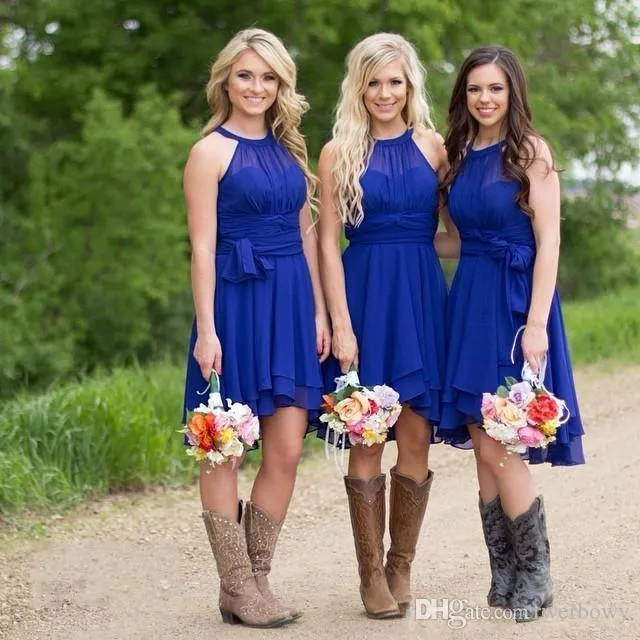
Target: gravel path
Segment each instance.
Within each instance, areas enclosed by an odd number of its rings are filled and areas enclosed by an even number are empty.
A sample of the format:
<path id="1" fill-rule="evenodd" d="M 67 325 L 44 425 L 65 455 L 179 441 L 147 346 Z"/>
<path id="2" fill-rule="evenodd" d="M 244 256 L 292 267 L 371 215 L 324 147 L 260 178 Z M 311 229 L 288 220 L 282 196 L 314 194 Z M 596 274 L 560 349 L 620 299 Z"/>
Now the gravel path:
<path id="1" fill-rule="evenodd" d="M 583 417 L 588 429 L 586 466 L 569 469 L 535 468 L 537 483 L 546 497 L 556 601 L 555 614 L 532 624 L 517 625 L 484 608 L 489 568 L 480 530 L 472 454 L 440 445 L 432 449 L 431 465 L 436 477 L 414 567 L 414 596 L 424 598 L 464 600 L 462 619 L 415 619 L 424 607 L 413 608 L 406 620 L 372 621 L 364 616 L 357 588 L 357 575 L 343 482 L 333 465 L 320 458 L 311 461 L 301 470 L 292 506 L 281 537 L 272 577 L 280 593 L 304 609 L 304 618 L 279 630 L 260 631 L 222 625 L 217 609 L 217 580 L 194 490 L 158 491 L 139 496 L 118 496 L 51 520 L 38 540 L 0 538 L 0 638 L 8 640 L 203 640 L 209 638 L 365 638 L 387 640 L 391 636 L 421 639 L 513 637 L 517 638 L 634 640 L 640 637 L 640 554 L 636 547 L 640 529 L 640 440 L 637 436 L 640 366 L 616 371 L 581 370 L 578 380 Z M 391 466 L 395 450 L 392 444 L 384 458 L 385 468 Z M 243 477 L 241 490 L 248 496 L 249 478 Z"/>

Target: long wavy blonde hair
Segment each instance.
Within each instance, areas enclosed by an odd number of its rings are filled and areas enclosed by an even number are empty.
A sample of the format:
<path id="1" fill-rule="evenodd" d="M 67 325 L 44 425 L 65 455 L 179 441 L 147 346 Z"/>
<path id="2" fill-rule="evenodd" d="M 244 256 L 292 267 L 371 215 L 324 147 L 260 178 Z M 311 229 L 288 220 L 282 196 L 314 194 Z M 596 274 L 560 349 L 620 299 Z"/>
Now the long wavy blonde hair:
<path id="1" fill-rule="evenodd" d="M 297 68 L 291 56 L 280 39 L 270 32 L 260 29 L 253 28 L 239 31 L 219 53 L 212 66 L 209 80 L 206 86 L 206 98 L 213 114 L 202 130 L 202 136 L 207 135 L 230 118 L 233 108 L 225 88 L 233 64 L 241 54 L 248 50 L 252 50 L 262 58 L 272 69 L 279 79 L 279 86 L 275 102 L 266 113 L 266 126 L 270 129 L 277 140 L 281 141 L 297 162 L 305 175 L 308 197 L 313 202 L 317 179 L 308 167 L 308 154 L 305 140 L 299 129 L 303 114 L 308 110 L 309 106 L 304 96 L 296 92 Z"/>
<path id="2" fill-rule="evenodd" d="M 413 45 L 400 35 L 389 33 L 378 33 L 363 39 L 347 54 L 347 71 L 341 86 L 341 95 L 337 106 L 333 134 L 335 149 L 335 163 L 332 170 L 334 181 L 334 195 L 338 212 L 343 223 L 358 226 L 364 218 L 362 203 L 363 194 L 360 179 L 366 170 L 373 147 L 373 139 L 371 135 L 371 117 L 364 104 L 364 95 L 372 78 L 384 66 L 398 60 L 402 61 L 407 81 L 407 102 L 402 114 L 407 126 L 416 130 L 434 129 L 425 90 L 426 70 L 420 61 Z"/>

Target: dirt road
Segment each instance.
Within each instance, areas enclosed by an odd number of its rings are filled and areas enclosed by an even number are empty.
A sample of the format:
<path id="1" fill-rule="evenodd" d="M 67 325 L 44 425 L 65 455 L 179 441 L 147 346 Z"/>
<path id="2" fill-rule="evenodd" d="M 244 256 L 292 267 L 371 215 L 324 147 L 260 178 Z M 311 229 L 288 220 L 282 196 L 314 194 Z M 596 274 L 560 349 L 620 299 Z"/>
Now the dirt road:
<path id="1" fill-rule="evenodd" d="M 194 490 L 174 491 L 136 497 L 118 497 L 50 522 L 41 541 L 0 540 L 0 637 L 9 640 L 205 640 L 209 638 L 367 638 L 464 639 L 515 638 L 635 640 L 640 637 L 640 448 L 638 406 L 640 399 L 640 366 L 616 372 L 581 371 L 578 380 L 583 417 L 588 430 L 586 466 L 567 469 L 535 468 L 537 484 L 546 497 L 556 603 L 553 615 L 531 624 L 517 625 L 483 608 L 488 584 L 488 564 L 480 530 L 472 454 L 440 445 L 433 448 L 431 462 L 436 477 L 414 568 L 414 594 L 417 598 L 449 599 L 449 619 L 415 619 L 427 615 L 426 603 L 416 605 L 404 621 L 371 621 L 364 616 L 357 589 L 357 575 L 343 483 L 334 466 L 321 459 L 310 463 L 302 470 L 275 561 L 273 579 L 281 595 L 304 609 L 304 618 L 280 630 L 258 631 L 222 625 L 217 609 L 217 581 Z M 385 468 L 392 465 L 394 446 L 385 455 Z M 248 478 L 244 478 L 242 492 L 247 496 Z"/>

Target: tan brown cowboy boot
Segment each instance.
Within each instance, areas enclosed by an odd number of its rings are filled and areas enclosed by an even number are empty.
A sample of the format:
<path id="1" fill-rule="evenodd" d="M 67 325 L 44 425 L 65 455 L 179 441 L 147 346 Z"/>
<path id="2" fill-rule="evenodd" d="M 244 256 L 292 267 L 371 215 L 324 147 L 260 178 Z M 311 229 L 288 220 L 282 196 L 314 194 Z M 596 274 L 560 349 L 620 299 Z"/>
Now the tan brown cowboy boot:
<path id="1" fill-rule="evenodd" d="M 375 619 L 396 618 L 402 615 L 395 599 L 389 589 L 383 567 L 384 553 L 383 539 L 385 524 L 385 476 L 382 474 L 367 481 L 353 477 L 345 476 L 344 481 L 348 498 L 350 514 L 360 578 L 360 594 L 368 616 Z"/>
<path id="2" fill-rule="evenodd" d="M 410 574 L 411 564 L 415 556 L 417 542 L 427 505 L 434 473 L 429 470 L 425 480 L 419 484 L 412 478 L 396 471 L 395 467 L 390 470 L 391 477 L 390 490 L 390 520 L 389 524 L 391 540 L 391 545 L 387 554 L 387 559 L 385 571 L 390 590 L 397 602 L 401 612 L 405 614 L 411 600 L 410 585 Z"/>
<path id="3" fill-rule="evenodd" d="M 252 502 L 247 502 L 244 514 L 244 520 L 248 554 L 251 561 L 252 569 L 258 588 L 265 599 L 274 602 L 293 620 L 300 618 L 303 614 L 293 607 L 283 605 L 273 593 L 270 586 L 268 578 L 271 568 L 271 563 L 283 521 L 277 522 Z"/>
<path id="4" fill-rule="evenodd" d="M 244 532 L 239 524 L 221 514 L 211 511 L 203 511 L 202 515 L 216 563 L 220 580 L 219 608 L 224 623 L 236 624 L 240 623 L 252 627 L 263 628 L 278 627 L 291 621 L 282 608 L 264 598 L 257 587 L 251 568 L 251 564 L 247 553 Z"/>

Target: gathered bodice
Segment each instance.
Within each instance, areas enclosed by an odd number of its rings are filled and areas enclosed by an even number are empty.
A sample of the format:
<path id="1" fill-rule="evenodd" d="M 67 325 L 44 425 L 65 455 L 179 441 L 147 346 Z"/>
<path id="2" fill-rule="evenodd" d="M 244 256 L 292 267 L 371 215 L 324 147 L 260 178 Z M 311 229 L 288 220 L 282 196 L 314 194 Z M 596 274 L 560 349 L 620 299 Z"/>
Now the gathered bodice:
<path id="1" fill-rule="evenodd" d="M 366 170 L 360 180 L 363 191 L 364 220 L 356 227 L 346 225 L 346 235 L 351 244 L 406 243 L 432 243 L 437 226 L 438 179 L 437 175 L 412 138 L 413 131 L 409 128 L 405 133 L 394 139 L 375 141 Z"/>
<path id="2" fill-rule="evenodd" d="M 306 184 L 304 175 L 299 165 L 286 148 L 270 133 L 263 139 L 247 139 L 218 126 L 216 132 L 238 142 L 230 163 L 218 186 L 217 213 L 217 255 L 229 255 L 222 270 L 222 278 L 237 282 L 257 277 L 264 277 L 264 272 L 272 267 L 269 257 L 281 255 L 294 255 L 302 252 L 299 215 L 306 199 Z"/>

